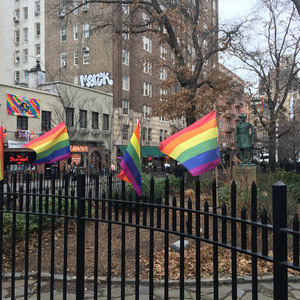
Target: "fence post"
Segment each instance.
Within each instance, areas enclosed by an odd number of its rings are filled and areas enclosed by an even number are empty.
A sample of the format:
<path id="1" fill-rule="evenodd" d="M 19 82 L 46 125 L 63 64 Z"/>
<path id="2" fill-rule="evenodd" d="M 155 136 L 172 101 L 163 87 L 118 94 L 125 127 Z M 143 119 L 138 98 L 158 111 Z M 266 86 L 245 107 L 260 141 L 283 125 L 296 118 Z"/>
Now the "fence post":
<path id="1" fill-rule="evenodd" d="M 273 279 L 274 287 L 274 300 L 286 299 L 288 298 L 287 279 L 287 271 L 286 267 L 281 265 L 281 262 L 287 261 L 287 237 L 285 233 L 281 232 L 281 228 L 287 228 L 287 189 L 285 184 L 279 181 L 273 185 L 273 247 L 274 263 L 273 267 L 274 275 Z"/>
<path id="2" fill-rule="evenodd" d="M 85 174 L 79 173 L 77 177 L 77 259 L 76 282 L 76 300 L 80 300 L 84 299 L 84 261 L 85 255 L 84 251 L 85 243 L 85 224 L 83 219 L 82 219 L 85 215 L 85 201 L 81 199 L 85 196 Z"/>

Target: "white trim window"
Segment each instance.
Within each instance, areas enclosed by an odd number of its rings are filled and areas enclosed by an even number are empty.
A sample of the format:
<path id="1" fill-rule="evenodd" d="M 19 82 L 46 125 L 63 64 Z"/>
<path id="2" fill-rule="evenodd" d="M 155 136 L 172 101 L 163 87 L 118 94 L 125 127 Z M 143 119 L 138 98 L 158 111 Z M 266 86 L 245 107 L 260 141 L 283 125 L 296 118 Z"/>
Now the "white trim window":
<path id="1" fill-rule="evenodd" d="M 85 64 L 89 64 L 90 62 L 90 53 L 88 52 L 84 52 L 83 55 L 83 63 Z"/>
<path id="2" fill-rule="evenodd" d="M 20 41 L 20 30 L 18 29 L 14 31 L 14 37 L 15 43 L 19 43 Z"/>
<path id="3" fill-rule="evenodd" d="M 143 72 L 147 74 L 152 75 L 152 63 L 150 62 L 143 62 Z"/>
<path id="4" fill-rule="evenodd" d="M 168 59 L 167 58 L 167 48 L 163 47 L 165 46 L 160 46 L 160 58 L 164 60 Z"/>
<path id="5" fill-rule="evenodd" d="M 167 94 L 167 90 L 165 89 L 160 89 L 160 93 L 161 97 L 160 96 L 160 101 L 163 101 L 164 99 Z"/>
<path id="6" fill-rule="evenodd" d="M 15 58 L 15 62 L 16 64 L 20 63 L 20 51 L 15 51 L 15 56 L 14 54 Z"/>
<path id="7" fill-rule="evenodd" d="M 74 40 L 78 40 L 78 25 L 74 25 L 73 28 L 73 32 Z"/>
<path id="8" fill-rule="evenodd" d="M 128 51 L 124 49 L 122 49 L 122 63 L 125 65 L 129 65 L 129 51 Z"/>
<path id="9" fill-rule="evenodd" d="M 152 96 L 152 86 L 151 84 L 147 82 L 143 82 L 143 87 L 142 92 L 143 96 L 153 97 Z"/>
<path id="10" fill-rule="evenodd" d="M 35 47 L 35 53 L 37 58 L 39 58 L 41 54 L 41 45 L 40 44 L 36 44 Z"/>
<path id="11" fill-rule="evenodd" d="M 28 7 L 24 7 L 23 11 L 24 13 L 24 19 L 27 20 L 28 20 Z"/>
<path id="12" fill-rule="evenodd" d="M 41 34 L 41 25 L 38 21 L 38 23 L 35 23 L 35 34 L 38 38 Z"/>
<path id="13" fill-rule="evenodd" d="M 160 68 L 159 79 L 164 80 L 168 79 L 167 78 L 167 69 L 163 67 Z"/>
<path id="14" fill-rule="evenodd" d="M 61 53 L 60 56 L 60 66 L 62 67 L 66 67 L 67 61 L 67 54 L 65 53 Z"/>
<path id="15" fill-rule="evenodd" d="M 147 105 L 143 105 L 143 118 L 145 118 L 149 119 L 150 117 L 151 111 L 151 107 L 150 107 Z"/>
<path id="16" fill-rule="evenodd" d="M 62 27 L 61 29 L 60 27 L 60 41 L 62 42 L 66 42 L 67 40 L 67 36 L 66 27 Z"/>
<path id="17" fill-rule="evenodd" d="M 73 4 L 74 10 L 73 11 L 74 15 L 77 15 L 78 13 L 78 0 L 73 0 Z"/>
<path id="18" fill-rule="evenodd" d="M 23 52 L 23 60 L 24 62 L 28 62 L 28 49 L 24 49 Z"/>
<path id="19" fill-rule="evenodd" d="M 152 51 L 152 40 L 149 38 L 145 36 L 143 36 L 142 39 L 142 48 L 146 51 L 151 53 Z"/>
<path id="20" fill-rule="evenodd" d="M 74 65 L 78 65 L 78 50 L 74 50 Z"/>
<path id="21" fill-rule="evenodd" d="M 129 111 L 129 101 L 125 100 L 122 100 L 122 108 L 123 114 L 124 114 L 128 115 Z"/>
<path id="22" fill-rule="evenodd" d="M 83 38 L 88 38 L 89 36 L 89 23 L 84 23 L 83 26 Z"/>
<path id="23" fill-rule="evenodd" d="M 128 91 L 130 90 L 130 77 L 126 75 L 123 75 L 122 80 L 122 89 Z"/>
<path id="24" fill-rule="evenodd" d="M 24 28 L 23 30 L 24 36 L 24 42 L 28 42 L 28 28 Z"/>

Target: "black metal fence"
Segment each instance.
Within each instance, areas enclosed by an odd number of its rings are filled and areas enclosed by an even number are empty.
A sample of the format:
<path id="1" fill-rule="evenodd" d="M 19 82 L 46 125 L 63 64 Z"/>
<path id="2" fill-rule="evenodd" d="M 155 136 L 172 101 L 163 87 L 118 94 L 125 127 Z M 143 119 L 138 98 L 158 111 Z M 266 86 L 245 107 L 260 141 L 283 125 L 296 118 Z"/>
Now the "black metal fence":
<path id="1" fill-rule="evenodd" d="M 155 197 L 155 179 L 151 179 L 150 195 L 140 197 L 125 194 L 125 182 L 114 182 L 112 176 L 102 185 L 98 175 L 91 179 L 84 174 L 79 174 L 75 182 L 66 175 L 61 181 L 54 178 L 47 182 L 40 174 L 33 181 L 27 173 L 21 180 L 14 173 L 11 178 L 0 183 L 0 232 L 0 274 L 11 273 L 10 297 L 15 300 L 15 282 L 17 273 L 22 272 L 24 280 L 24 299 L 28 299 L 28 277 L 35 275 L 37 279 L 36 293 L 37 299 L 41 299 L 43 273 L 49 272 L 50 285 L 48 293 L 53 300 L 56 281 L 56 274 L 61 273 L 64 299 L 67 299 L 69 276 L 76 276 L 76 299 L 84 299 L 86 276 L 93 276 L 93 284 L 94 300 L 98 297 L 98 284 L 100 276 L 106 276 L 107 292 L 107 299 L 111 299 L 112 280 L 116 273 L 119 277 L 121 288 L 121 299 L 125 299 L 126 278 L 130 278 L 135 287 L 136 299 L 139 299 L 139 288 L 141 276 L 146 274 L 149 286 L 149 298 L 153 299 L 156 286 L 154 260 L 157 249 L 163 250 L 164 256 L 164 299 L 169 299 L 170 275 L 170 240 L 176 236 L 180 241 L 179 284 L 180 290 L 180 299 L 184 299 L 186 256 L 184 246 L 187 239 L 194 243 L 195 251 L 195 276 L 196 298 L 201 300 L 201 257 L 203 245 L 211 244 L 213 253 L 213 265 L 214 299 L 219 299 L 219 249 L 224 248 L 231 252 L 231 276 L 232 299 L 237 299 L 237 291 L 238 267 L 237 256 L 241 253 L 249 256 L 252 270 L 252 299 L 258 299 L 258 259 L 273 263 L 274 299 L 288 299 L 288 269 L 299 271 L 299 224 L 298 215 L 293 215 L 293 229 L 287 229 L 287 195 L 286 186 L 280 182 L 273 184 L 273 218 L 270 223 L 265 210 L 259 217 L 257 211 L 257 189 L 255 184 L 252 185 L 251 212 L 244 207 L 237 211 L 236 184 L 232 182 L 230 205 L 218 207 L 216 182 L 212 183 L 212 201 L 200 201 L 200 180 L 196 180 L 194 201 L 185 197 L 184 180 L 180 179 L 180 194 L 171 196 L 168 176 L 165 180 L 165 195 Z M 141 247 L 141 239 L 146 236 L 148 240 L 146 254 L 148 262 L 146 270 L 142 269 L 141 254 L 146 252 Z M 20 215 L 24 220 L 24 236 L 20 239 L 17 235 L 18 219 Z M 127 272 L 129 255 L 134 257 L 134 266 L 130 265 L 131 273 Z M 31 230 L 37 239 L 36 247 L 32 249 Z M 292 245 L 291 250 L 292 260 L 288 261 L 288 239 Z M 87 236 L 86 226 L 93 227 L 93 236 Z M 71 260 L 76 260 L 76 269 L 70 269 Z M 57 231 L 63 231 L 62 238 L 56 239 Z M 71 242 L 76 244 L 76 254 L 74 248 L 70 250 Z M 4 278 L 0 282 L 0 298 Z M 20 243 L 24 245 L 21 251 L 17 251 Z M 7 235 L 8 226 L 12 235 Z M 131 246 L 126 240 L 130 237 Z M 61 256 L 60 265 L 57 259 Z M 32 229 L 35 220 L 36 226 Z M 105 264 L 102 257 L 104 253 Z M 47 237 L 48 243 L 44 244 Z"/>

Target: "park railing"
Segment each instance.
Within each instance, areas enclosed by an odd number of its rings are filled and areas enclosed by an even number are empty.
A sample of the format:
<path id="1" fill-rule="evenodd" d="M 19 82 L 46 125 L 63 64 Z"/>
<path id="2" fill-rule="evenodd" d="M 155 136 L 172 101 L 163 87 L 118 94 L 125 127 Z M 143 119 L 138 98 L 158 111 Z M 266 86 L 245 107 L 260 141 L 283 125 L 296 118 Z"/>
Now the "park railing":
<path id="1" fill-rule="evenodd" d="M 297 214 L 293 215 L 293 228 L 287 228 L 287 192 L 285 184 L 278 182 L 273 185 L 273 217 L 270 221 L 265 209 L 258 216 L 257 186 L 253 183 L 251 189 L 251 205 L 249 210 L 238 206 L 236 184 L 232 182 L 230 199 L 219 208 L 216 181 L 213 182 L 211 199 L 201 200 L 199 177 L 195 182 L 195 199 L 185 197 L 184 178 L 180 182 L 179 194 L 171 196 L 169 178 L 165 178 L 165 190 L 164 195 L 155 196 L 155 178 L 151 178 L 149 195 L 138 196 L 125 193 L 125 182 L 114 182 L 112 175 L 103 186 L 97 174 L 92 180 L 84 174 L 78 174 L 75 182 L 66 174 L 60 181 L 53 177 L 45 181 L 41 173 L 33 181 L 28 173 L 20 181 L 14 173 L 10 179 L 0 182 L 0 273 L 4 274 L 0 283 L 0 296 L 3 288 L 3 281 L 9 277 L 10 287 L 10 298 L 15 299 L 17 274 L 21 274 L 24 281 L 24 300 L 29 298 L 29 278 L 35 277 L 37 300 L 45 293 L 42 283 L 45 273 L 49 273 L 49 296 L 53 299 L 58 274 L 60 274 L 64 299 L 67 299 L 70 277 L 76 285 L 76 299 L 83 299 L 88 276 L 93 278 L 93 286 L 94 300 L 98 297 L 99 279 L 105 277 L 108 299 L 112 299 L 112 283 L 116 273 L 119 277 L 121 299 L 125 299 L 126 284 L 133 285 L 138 299 L 141 278 L 146 278 L 149 286 L 149 298 L 153 299 L 157 285 L 155 265 L 155 257 L 158 251 L 163 252 L 163 271 L 161 277 L 164 287 L 164 300 L 169 298 L 171 263 L 170 241 L 179 238 L 179 271 L 178 282 L 180 299 L 184 299 L 185 284 L 187 280 L 185 243 L 188 239 L 195 249 L 194 266 L 194 278 L 197 299 L 201 299 L 203 245 L 211 245 L 213 256 L 213 291 L 214 299 L 219 299 L 220 262 L 220 250 L 224 249 L 231 252 L 230 269 L 232 299 L 237 299 L 238 277 L 238 255 L 242 254 L 247 256 L 251 265 L 252 289 L 252 299 L 258 299 L 259 276 L 258 271 L 258 259 L 273 264 L 274 299 L 288 299 L 288 270 L 300 271 L 299 262 L 299 222 Z M 19 237 L 18 228 L 21 219 L 23 223 L 23 231 Z M 291 250 L 292 260 L 288 261 L 288 245 Z M 62 230 L 61 238 L 57 241 L 56 234 Z M 34 246 L 32 246 L 32 234 L 36 238 Z M 126 271 L 130 266 L 131 274 Z M 146 246 L 141 244 L 146 239 Z M 131 266 L 128 265 L 129 255 Z M 71 264 L 76 266 L 70 269 Z"/>

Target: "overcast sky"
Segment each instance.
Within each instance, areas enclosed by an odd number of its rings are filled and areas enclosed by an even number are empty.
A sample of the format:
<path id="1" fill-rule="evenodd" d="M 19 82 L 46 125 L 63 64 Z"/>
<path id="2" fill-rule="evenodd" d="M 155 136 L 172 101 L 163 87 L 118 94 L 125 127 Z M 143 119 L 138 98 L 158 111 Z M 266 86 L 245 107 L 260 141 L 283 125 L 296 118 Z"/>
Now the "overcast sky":
<path id="1" fill-rule="evenodd" d="M 244 14 L 246 14 L 253 5 L 255 2 L 255 0 L 219 0 L 219 16 L 220 20 L 232 18 L 239 17 Z"/>

